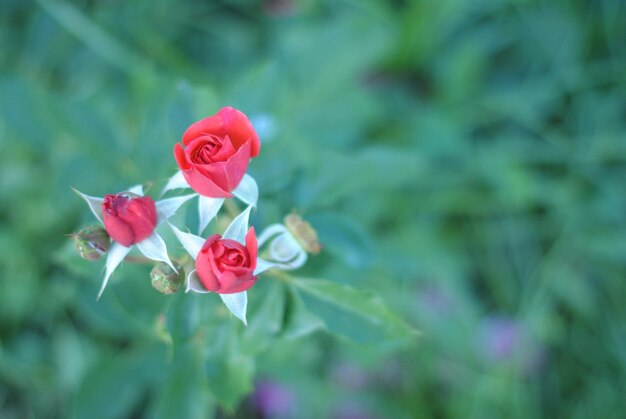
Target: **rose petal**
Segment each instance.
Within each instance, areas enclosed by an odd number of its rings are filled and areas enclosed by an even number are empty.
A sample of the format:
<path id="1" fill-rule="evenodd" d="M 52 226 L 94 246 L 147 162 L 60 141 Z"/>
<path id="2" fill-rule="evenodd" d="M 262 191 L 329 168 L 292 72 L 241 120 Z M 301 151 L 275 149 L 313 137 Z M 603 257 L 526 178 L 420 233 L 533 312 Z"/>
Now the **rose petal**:
<path id="1" fill-rule="evenodd" d="M 257 240 L 254 227 L 251 227 L 246 235 L 245 240 L 245 245 L 249 255 L 250 259 L 249 269 L 254 271 L 256 267 L 258 252 L 258 247 Z"/>
<path id="2" fill-rule="evenodd" d="M 211 175 L 198 166 L 191 166 L 189 170 L 184 170 L 183 173 L 186 181 L 190 186 L 190 187 L 203 196 L 218 198 L 231 198 L 232 194 L 220 187 L 212 180 Z M 225 163 L 217 163 L 221 165 Z"/>
<path id="3" fill-rule="evenodd" d="M 125 222 L 132 230 L 134 237 L 132 244 L 139 242 L 147 238 L 153 233 L 158 221 L 158 214 L 154 200 L 148 196 L 131 198 L 126 205 L 120 206 L 115 217 L 119 217 L 121 221 Z M 108 218 L 113 218 L 107 215 L 109 213 L 105 211 L 105 227 Z M 120 242 L 125 245 L 126 243 Z"/>
<path id="4" fill-rule="evenodd" d="M 245 142 L 249 140 L 252 142 L 251 157 L 255 157 L 259 154 L 260 148 L 260 141 L 256 132 L 251 122 L 244 113 L 231 107 L 226 107 L 221 109 L 219 113 L 223 120 L 226 127 L 228 127 L 228 134 L 236 147 L 240 146 Z"/>
<path id="5" fill-rule="evenodd" d="M 218 234 L 214 234 L 207 239 L 196 261 L 196 269 L 199 280 L 205 289 L 214 292 L 218 292 L 221 288 L 221 284 L 217 275 L 219 275 L 219 270 L 216 264 L 216 255 L 213 252 L 212 245 L 220 240 L 220 236 Z M 219 253 L 217 256 L 219 259 Z"/>
<path id="6" fill-rule="evenodd" d="M 248 281 L 252 279 L 251 268 L 242 266 L 240 267 L 234 267 L 230 266 L 226 267 L 222 264 L 219 266 L 226 272 L 229 277 L 226 277 L 223 275 L 220 276 L 220 282 L 228 281 L 230 285 L 227 286 L 229 292 L 236 292 L 247 289 L 247 287 L 240 290 L 236 289 L 242 281 Z M 227 289 L 224 287 L 222 287 L 215 292 L 222 292 Z M 231 284 L 235 284 L 234 286 Z"/>
<path id="7" fill-rule="evenodd" d="M 250 161 L 250 142 L 246 142 L 242 147 L 225 162 L 218 162 L 205 165 L 191 166 L 199 170 L 221 188 L 229 192 L 234 190 L 241 181 L 244 176 Z"/>
<path id="8" fill-rule="evenodd" d="M 111 237 L 115 241 L 126 247 L 132 246 L 136 242 L 135 239 L 136 238 L 135 233 L 129 224 L 116 215 L 106 215 L 104 218 L 104 225 L 107 232 Z"/>
<path id="9" fill-rule="evenodd" d="M 247 141 L 251 140 L 251 157 L 255 157 L 259 154 L 260 148 L 260 142 L 257 134 L 252 124 L 246 116 L 242 112 L 231 107 L 223 107 L 217 114 L 201 120 L 193 124 L 187 129 L 183 135 L 183 143 L 186 145 L 194 139 L 204 134 L 210 134 L 224 137 L 228 135 L 236 149 Z"/>
<path id="10" fill-rule="evenodd" d="M 215 162 L 226 161 L 231 156 L 236 153 L 237 150 L 232 143 L 229 136 L 224 136 L 226 137 L 222 137 L 222 145 L 220 149 L 213 155 L 212 160 Z"/>
<path id="11" fill-rule="evenodd" d="M 187 143 L 185 150 L 185 156 L 189 164 L 209 165 L 218 162 L 223 162 L 225 161 L 237 152 L 239 147 L 235 148 L 232 143 L 229 136 L 202 135 Z M 214 145 L 208 154 L 203 148 L 210 144 Z"/>
<path id="12" fill-rule="evenodd" d="M 181 170 L 181 171 L 188 170 L 189 170 L 190 166 L 191 163 L 188 161 L 187 156 L 181 144 L 177 143 L 174 148 L 174 153 L 175 159 Z"/>
<path id="13" fill-rule="evenodd" d="M 189 126 L 183 135 L 182 140 L 184 145 L 186 146 L 196 138 L 207 134 L 211 135 L 224 136 L 227 134 L 222 118 L 219 114 L 213 115 L 196 122 Z"/>
<path id="14" fill-rule="evenodd" d="M 211 282 L 204 281 L 205 277 L 200 277 L 205 288 L 210 289 L 219 294 L 231 294 L 246 291 L 254 285 L 257 279 L 253 274 L 252 270 L 248 268 L 234 268 L 222 272 L 218 268 L 211 272 L 217 275 L 216 282 L 217 285 L 210 287 L 206 286 Z"/>

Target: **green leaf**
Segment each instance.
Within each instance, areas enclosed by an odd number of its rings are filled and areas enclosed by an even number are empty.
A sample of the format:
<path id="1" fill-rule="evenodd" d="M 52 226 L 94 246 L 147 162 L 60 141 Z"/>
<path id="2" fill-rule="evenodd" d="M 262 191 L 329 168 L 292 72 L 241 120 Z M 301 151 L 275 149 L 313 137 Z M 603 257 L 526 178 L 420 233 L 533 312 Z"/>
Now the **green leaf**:
<path id="1" fill-rule="evenodd" d="M 97 25 L 71 3 L 57 0 L 38 0 L 37 3 L 66 30 L 71 33 L 100 55 L 100 56 L 111 64 L 131 73 L 136 72 L 140 69 L 150 68 L 150 64 L 140 55 L 122 43 L 106 31 Z"/>
<path id="2" fill-rule="evenodd" d="M 208 412 L 214 410 L 205 385 L 202 370 L 199 366 L 198 358 L 194 353 L 194 348 L 188 344 L 180 346 L 170 366 L 166 380 L 163 386 L 159 388 L 159 393 L 154 399 L 153 410 L 149 417 L 157 419 L 164 419 L 177 417 L 195 419 L 206 418 L 210 417 Z"/>
<path id="3" fill-rule="evenodd" d="M 225 355 L 225 359 L 220 356 L 209 358 L 207 361 L 205 370 L 211 391 L 221 406 L 230 412 L 234 411 L 241 399 L 252 391 L 253 387 L 252 383 L 254 378 L 255 367 L 253 358 L 242 354 L 229 353 Z"/>
<path id="4" fill-rule="evenodd" d="M 349 286 L 325 280 L 302 278 L 294 278 L 293 284 L 302 292 L 307 306 L 322 318 L 328 330 L 358 342 L 376 342 L 384 339 L 416 336 L 420 333 L 408 325 L 388 308 L 379 296 L 369 291 L 359 290 Z"/>
<path id="5" fill-rule="evenodd" d="M 80 418 L 111 418 L 128 417 L 140 404 L 143 397 L 149 392 L 150 388 L 158 384 L 162 379 L 161 374 L 162 370 L 159 366 L 165 362 L 164 348 L 160 345 L 153 345 L 148 347 L 138 346 L 129 351 L 116 353 L 108 357 L 102 356 L 97 364 L 91 369 L 76 396 L 73 408 L 73 417 Z"/>
<path id="6" fill-rule="evenodd" d="M 212 336 L 211 350 L 205 361 L 205 371 L 208 385 L 211 392 L 219 404 L 227 411 L 232 413 L 243 397 L 252 392 L 255 369 L 254 358 L 246 354 L 243 346 L 236 331 L 240 327 L 244 327 L 237 324 L 229 323 L 228 327 L 224 327 Z"/>
<path id="7" fill-rule="evenodd" d="M 243 346 L 246 353 L 253 355 L 262 351 L 270 344 L 271 340 L 280 333 L 283 327 L 283 317 L 285 309 L 285 290 L 283 284 L 277 281 L 272 281 L 267 290 L 264 294 L 254 297 L 251 313 L 249 323 L 243 333 Z"/>
<path id="8" fill-rule="evenodd" d="M 172 300 L 167 310 L 166 319 L 166 323 L 175 345 L 181 342 L 185 342 L 195 334 L 198 329 L 201 320 L 199 296 L 179 292 L 171 297 Z"/>
<path id="9" fill-rule="evenodd" d="M 324 321 L 307 309 L 301 298 L 293 287 L 289 287 L 287 291 L 284 319 L 284 325 L 281 337 L 289 340 L 296 339 L 325 328 Z"/>

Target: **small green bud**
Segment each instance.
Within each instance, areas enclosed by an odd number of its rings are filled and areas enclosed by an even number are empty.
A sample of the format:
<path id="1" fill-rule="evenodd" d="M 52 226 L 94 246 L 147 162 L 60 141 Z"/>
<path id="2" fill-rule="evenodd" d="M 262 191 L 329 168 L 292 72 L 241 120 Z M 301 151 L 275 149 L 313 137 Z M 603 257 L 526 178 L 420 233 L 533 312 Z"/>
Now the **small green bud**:
<path id="1" fill-rule="evenodd" d="M 75 247 L 82 258 L 91 261 L 96 260 L 108 252 L 111 240 L 107 232 L 103 227 L 97 225 L 93 225 L 84 228 L 77 233 L 72 235 L 75 241 Z"/>
<path id="2" fill-rule="evenodd" d="M 294 212 L 285 217 L 284 221 L 285 225 L 305 251 L 312 254 L 316 254 L 321 251 L 322 247 L 318 240 L 317 233 L 310 223 L 303 220 L 301 216 Z"/>
<path id="3" fill-rule="evenodd" d="M 167 264 L 163 262 L 159 262 L 152 270 L 150 274 L 152 287 L 164 294 L 173 294 L 179 291 L 184 284 L 185 276 L 184 268 L 179 264 L 175 262 L 172 262 L 178 272 L 176 272 Z"/>

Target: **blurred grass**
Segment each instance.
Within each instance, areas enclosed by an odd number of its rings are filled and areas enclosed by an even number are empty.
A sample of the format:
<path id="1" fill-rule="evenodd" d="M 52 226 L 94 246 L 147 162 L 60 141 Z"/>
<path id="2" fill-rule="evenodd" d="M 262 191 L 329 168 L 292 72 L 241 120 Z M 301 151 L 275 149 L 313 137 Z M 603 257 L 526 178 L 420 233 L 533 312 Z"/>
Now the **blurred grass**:
<path id="1" fill-rule="evenodd" d="M 2 0 L 0 18 L 0 214 L 0 417 L 210 417 L 219 401 L 241 416 L 271 415 L 256 398 L 244 399 L 255 376 L 288 387 L 297 408 L 284 414 L 296 417 L 554 417 L 621 418 L 626 390 L 626 224 L 626 72 L 626 5 L 619 0 L 345 1 L 118 1 Z M 243 332 L 215 301 L 187 296 L 161 297 L 149 287 L 147 267 L 123 266 L 100 302 L 94 303 L 102 266 L 77 260 L 65 235 L 93 221 L 69 186 L 98 196 L 148 179 L 159 187 L 175 168 L 171 149 L 189 124 L 229 103 L 250 115 L 263 138 L 263 152 L 249 167 L 261 187 L 261 204 L 254 220 L 259 227 L 276 222 L 296 207 L 315 225 L 326 248 L 302 273 L 377 292 L 400 316 L 425 333 L 417 346 L 385 339 L 375 346 L 349 343 L 321 332 L 290 339 L 320 327 L 293 294 L 282 296 L 270 279 L 251 292 L 250 327 Z M 272 325 L 278 314 L 262 303 L 268 298 L 302 314 L 278 340 Z M 171 346 L 165 326 L 176 340 L 190 338 L 193 320 L 207 323 L 200 345 Z M 210 367 L 197 364 L 197 347 L 206 347 Z M 223 394 L 206 392 L 224 385 Z"/>

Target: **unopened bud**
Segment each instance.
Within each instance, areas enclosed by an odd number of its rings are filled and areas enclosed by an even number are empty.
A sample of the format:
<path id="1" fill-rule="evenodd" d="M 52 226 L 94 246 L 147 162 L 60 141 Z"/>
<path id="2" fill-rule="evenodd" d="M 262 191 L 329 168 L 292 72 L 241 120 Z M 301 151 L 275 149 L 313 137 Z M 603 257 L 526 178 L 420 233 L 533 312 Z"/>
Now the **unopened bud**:
<path id="1" fill-rule="evenodd" d="M 110 238 L 104 227 L 93 225 L 84 228 L 77 233 L 72 235 L 75 241 L 75 247 L 82 258 L 92 261 L 98 259 L 109 251 L 110 243 Z"/>
<path id="2" fill-rule="evenodd" d="M 294 212 L 285 217 L 284 221 L 285 225 L 305 251 L 312 254 L 316 254 L 321 251 L 322 247 L 318 240 L 317 234 L 313 227 L 307 222 L 303 220 L 301 216 Z"/>
<path id="3" fill-rule="evenodd" d="M 175 272 L 167 263 L 159 262 L 152 270 L 150 274 L 152 287 L 164 294 L 174 294 L 180 290 L 184 283 L 185 275 L 184 268 L 179 264 L 175 262 L 172 262 L 178 272 Z"/>

